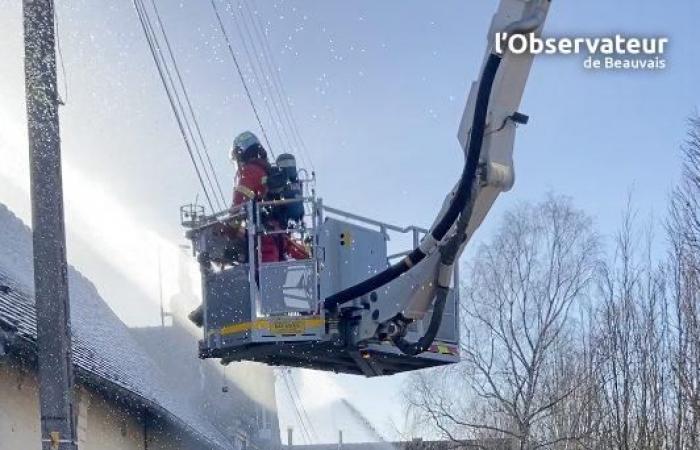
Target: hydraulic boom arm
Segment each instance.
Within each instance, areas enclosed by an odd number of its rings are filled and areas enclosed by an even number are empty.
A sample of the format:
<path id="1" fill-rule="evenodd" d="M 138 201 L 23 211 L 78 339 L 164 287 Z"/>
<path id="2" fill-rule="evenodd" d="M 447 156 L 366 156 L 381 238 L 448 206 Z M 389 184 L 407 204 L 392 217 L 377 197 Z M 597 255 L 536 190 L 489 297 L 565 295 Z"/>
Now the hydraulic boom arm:
<path id="1" fill-rule="evenodd" d="M 405 351 L 423 352 L 425 344 L 430 345 L 432 329 L 438 327 L 442 308 L 441 301 L 450 286 L 455 264 L 468 241 L 482 222 L 500 193 L 510 190 L 514 183 L 513 153 L 516 125 L 527 123 L 527 117 L 518 110 L 534 58 L 533 54 L 496 53 L 495 39 L 498 33 L 509 35 L 533 33 L 540 36 L 550 5 L 550 0 L 502 0 L 490 26 L 486 53 L 478 81 L 473 83 L 458 134 L 466 159 L 463 173 L 458 183 L 448 196 L 429 233 L 415 250 L 399 263 L 357 285 L 348 288 L 326 299 L 325 305 L 331 312 L 347 303 L 356 304 L 364 296 L 373 293 L 377 307 L 359 312 L 361 319 L 354 337 L 358 343 L 375 337 L 379 334 L 393 336 L 396 344 Z M 423 318 L 432 306 L 435 310 L 435 324 L 431 324 L 425 341 L 410 349 L 401 338 L 407 324 Z"/>

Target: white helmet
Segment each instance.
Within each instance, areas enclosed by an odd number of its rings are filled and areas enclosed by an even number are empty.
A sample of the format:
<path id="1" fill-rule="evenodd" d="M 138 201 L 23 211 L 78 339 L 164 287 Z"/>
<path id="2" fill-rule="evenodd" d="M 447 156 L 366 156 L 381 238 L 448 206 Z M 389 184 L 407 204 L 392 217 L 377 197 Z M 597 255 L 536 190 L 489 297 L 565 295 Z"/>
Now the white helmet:
<path id="1" fill-rule="evenodd" d="M 233 159 L 249 148 L 254 145 L 260 145 L 260 141 L 255 134 L 249 131 L 245 131 L 238 135 L 235 139 L 233 143 L 233 147 L 230 154 L 231 158 Z"/>

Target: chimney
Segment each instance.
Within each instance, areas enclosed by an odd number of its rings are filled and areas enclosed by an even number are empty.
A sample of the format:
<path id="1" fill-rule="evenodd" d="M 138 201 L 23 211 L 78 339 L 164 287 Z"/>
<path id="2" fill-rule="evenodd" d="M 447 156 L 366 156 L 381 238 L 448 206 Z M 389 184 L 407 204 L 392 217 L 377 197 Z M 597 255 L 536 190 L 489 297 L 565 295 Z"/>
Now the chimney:
<path id="1" fill-rule="evenodd" d="M 342 450 L 343 446 L 343 432 L 344 431 L 340 430 L 338 432 L 338 450 Z"/>
<path id="2" fill-rule="evenodd" d="M 293 429 L 292 427 L 288 427 L 287 430 L 287 444 L 290 449 L 293 445 Z"/>

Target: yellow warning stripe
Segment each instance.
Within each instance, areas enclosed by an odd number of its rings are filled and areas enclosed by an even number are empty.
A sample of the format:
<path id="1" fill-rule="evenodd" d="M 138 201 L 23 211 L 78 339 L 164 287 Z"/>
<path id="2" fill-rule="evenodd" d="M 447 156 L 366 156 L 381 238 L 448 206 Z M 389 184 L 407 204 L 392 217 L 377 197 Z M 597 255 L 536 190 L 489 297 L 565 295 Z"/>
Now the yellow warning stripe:
<path id="1" fill-rule="evenodd" d="M 440 343 L 432 345 L 428 351 L 445 355 L 453 355 L 455 356 L 459 354 L 458 350 L 456 347 Z"/>
<path id="2" fill-rule="evenodd" d="M 235 190 L 250 199 L 256 198 L 255 197 L 255 192 L 245 186 L 239 185 L 240 186 L 236 186 Z"/>
<path id="3" fill-rule="evenodd" d="M 307 329 L 321 326 L 324 324 L 324 320 L 319 316 L 310 316 L 312 317 L 298 318 L 291 318 L 287 317 L 278 319 L 260 319 L 255 321 L 238 323 L 232 324 L 225 326 L 220 329 L 220 335 L 224 336 L 254 330 L 266 330 L 271 331 L 274 323 L 281 321 L 287 321 L 292 322 L 296 325 L 303 325 L 303 329 Z"/>
<path id="4" fill-rule="evenodd" d="M 267 328 L 267 324 L 262 321 L 257 321 L 255 322 L 247 322 L 232 324 L 225 326 L 220 329 L 220 333 L 223 337 L 223 335 L 227 335 L 250 331 L 253 329 L 262 329 Z"/>

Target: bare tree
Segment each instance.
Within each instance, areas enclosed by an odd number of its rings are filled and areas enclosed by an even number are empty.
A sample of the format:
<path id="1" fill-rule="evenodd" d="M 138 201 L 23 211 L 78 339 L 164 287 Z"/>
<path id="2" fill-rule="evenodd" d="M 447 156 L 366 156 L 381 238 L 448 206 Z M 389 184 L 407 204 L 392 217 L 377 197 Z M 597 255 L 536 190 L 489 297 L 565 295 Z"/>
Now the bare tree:
<path id="1" fill-rule="evenodd" d="M 523 205 L 506 214 L 495 237 L 480 247 L 471 265 L 462 304 L 462 365 L 414 374 L 407 393 L 415 423 L 430 425 L 445 437 L 465 447 L 481 445 L 467 439 L 508 438 L 521 450 L 544 448 L 555 450 L 700 450 L 700 117 L 690 120 L 688 138 L 683 148 L 683 179 L 671 197 L 667 226 L 668 258 L 654 256 L 653 251 L 657 246 L 651 221 L 648 230 L 640 227 L 630 200 L 608 257 L 599 259 L 599 243 L 588 218 L 565 199 L 551 196 L 538 205 Z"/>
<path id="2" fill-rule="evenodd" d="M 599 410 L 600 420 L 596 436 L 597 447 L 617 450 L 671 448 L 668 436 L 667 404 L 669 400 L 668 379 L 670 375 L 667 350 L 669 336 L 664 273 L 652 257 L 653 237 L 651 229 L 645 233 L 639 233 L 634 212 L 630 201 L 623 219 L 622 227 L 616 236 L 613 256 L 601 266 L 598 278 L 598 294 L 595 300 L 596 307 L 592 312 L 597 320 L 590 332 L 591 353 L 596 361 L 595 375 L 601 401 Z"/>
<path id="3" fill-rule="evenodd" d="M 677 243 L 684 247 L 684 256 L 691 258 L 691 265 L 693 269 L 697 269 L 697 257 L 700 253 L 700 116 L 695 116 L 689 120 L 689 126 L 686 141 L 682 148 L 683 160 L 683 168 L 681 184 L 674 191 L 671 202 L 669 230 L 674 238 L 680 239 Z"/>
<path id="4" fill-rule="evenodd" d="M 506 214 L 499 230 L 491 240 L 481 246 L 471 265 L 469 281 L 465 287 L 462 314 L 464 330 L 462 341 L 463 364 L 434 377 L 424 374 L 415 378 L 412 393 L 412 404 L 425 413 L 448 437 L 455 439 L 459 436 L 482 437 L 506 436 L 516 440 L 520 449 L 536 449 L 575 439 L 578 425 L 569 423 L 553 426 L 556 410 L 583 385 L 582 374 L 570 373 L 579 356 L 574 342 L 577 334 L 570 320 L 572 305 L 585 299 L 593 277 L 598 255 L 598 240 L 588 216 L 573 208 L 568 198 L 550 196 L 538 205 L 525 204 Z"/>
<path id="5" fill-rule="evenodd" d="M 670 294 L 673 313 L 674 340 L 671 348 L 676 390 L 675 421 L 676 449 L 700 448 L 700 116 L 689 120 L 689 129 L 687 139 L 683 149 L 683 169 L 682 182 L 673 194 L 668 228 L 671 244 L 671 255 L 669 265 L 669 277 L 672 288 Z"/>

